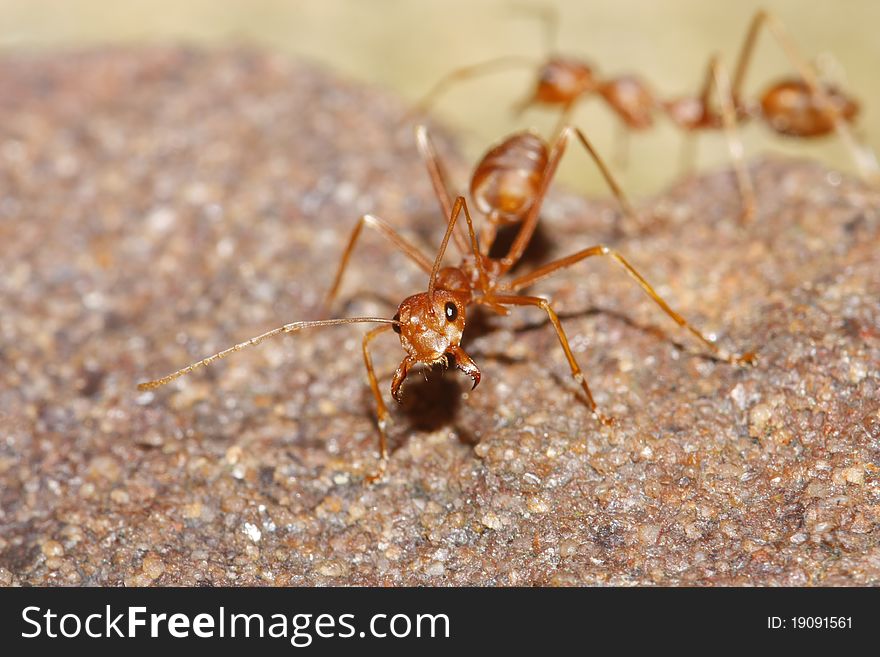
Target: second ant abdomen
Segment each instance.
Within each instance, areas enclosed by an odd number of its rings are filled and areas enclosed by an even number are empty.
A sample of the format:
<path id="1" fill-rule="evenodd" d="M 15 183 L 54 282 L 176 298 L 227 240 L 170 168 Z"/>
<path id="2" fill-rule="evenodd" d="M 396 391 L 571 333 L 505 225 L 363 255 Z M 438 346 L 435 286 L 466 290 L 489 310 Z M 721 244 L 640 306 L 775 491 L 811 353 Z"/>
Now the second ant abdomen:
<path id="1" fill-rule="evenodd" d="M 824 136 L 834 131 L 835 127 L 833 116 L 817 103 L 816 97 L 805 83 L 798 79 L 790 79 L 779 82 L 764 92 L 761 98 L 761 112 L 770 127 L 779 134 L 793 137 L 806 138 Z M 851 123 L 859 112 L 858 103 L 833 87 L 825 87 L 824 91 L 828 99 L 843 120 Z"/>

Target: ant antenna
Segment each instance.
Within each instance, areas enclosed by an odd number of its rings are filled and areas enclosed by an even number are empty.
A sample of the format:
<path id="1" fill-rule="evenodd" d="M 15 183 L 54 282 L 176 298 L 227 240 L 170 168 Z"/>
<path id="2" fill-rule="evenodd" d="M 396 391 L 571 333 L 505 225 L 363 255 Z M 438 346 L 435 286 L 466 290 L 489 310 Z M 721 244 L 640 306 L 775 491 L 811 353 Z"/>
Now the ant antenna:
<path id="1" fill-rule="evenodd" d="M 399 325 L 399 321 L 391 319 L 367 317 L 349 318 L 293 322 L 269 331 L 226 349 L 185 367 L 162 378 L 138 384 L 138 390 L 143 391 L 152 390 L 169 383 L 187 374 L 200 367 L 209 365 L 216 360 L 222 359 L 234 352 L 240 351 L 247 347 L 254 346 L 267 339 L 283 333 L 293 333 L 303 329 L 357 323 L 374 323 Z"/>
<path id="2" fill-rule="evenodd" d="M 465 198 L 462 196 L 458 196 L 453 207 L 445 235 L 441 244 L 431 272 L 428 290 L 428 295 L 432 301 L 429 310 L 434 315 L 434 292 L 436 285 L 436 280 L 439 273 L 442 260 L 457 220 L 463 209 L 468 227 L 469 236 L 479 274 L 482 289 L 488 289 L 488 279 L 481 258 L 479 245 Z"/>

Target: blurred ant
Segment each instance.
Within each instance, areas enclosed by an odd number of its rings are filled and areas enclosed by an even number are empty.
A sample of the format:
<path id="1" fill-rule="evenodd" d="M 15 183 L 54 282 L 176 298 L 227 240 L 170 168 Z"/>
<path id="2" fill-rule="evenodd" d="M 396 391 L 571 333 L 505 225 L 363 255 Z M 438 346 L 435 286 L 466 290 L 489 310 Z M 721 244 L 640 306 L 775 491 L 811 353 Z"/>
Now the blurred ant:
<path id="1" fill-rule="evenodd" d="M 820 137 L 836 132 L 850 153 L 863 178 L 874 184 L 880 183 L 880 169 L 872 153 L 857 142 L 849 127 L 859 113 L 858 103 L 836 87 L 822 82 L 807 61 L 801 56 L 779 20 L 768 12 L 760 10 L 753 17 L 737 60 L 732 84 L 717 56 L 711 58 L 704 84 L 698 96 L 660 102 L 669 118 L 690 137 L 700 131 L 725 128 L 744 207 L 743 219 L 751 219 L 755 210 L 754 193 L 749 175 L 742 161 L 742 146 L 735 132 L 736 123 L 749 119 L 760 121 L 779 135 L 801 139 Z M 756 101 L 743 101 L 742 90 L 758 34 L 765 25 L 798 72 L 799 77 L 784 78 L 768 86 Z M 721 115 L 710 106 L 710 94 L 713 87 L 719 100 Z M 685 145 L 693 146 L 689 138 Z"/>
<path id="2" fill-rule="evenodd" d="M 608 105 L 629 130 L 645 130 L 653 126 L 653 112 L 656 102 L 650 88 L 637 76 L 629 74 L 608 78 L 601 77 L 594 66 L 582 60 L 559 54 L 556 47 L 558 39 L 559 16 L 554 8 L 543 6 L 514 5 L 515 9 L 535 14 L 543 24 L 546 56 L 542 59 L 515 55 L 503 56 L 453 70 L 438 81 L 416 105 L 417 111 L 426 112 L 448 88 L 461 81 L 494 72 L 525 67 L 538 69 L 533 90 L 522 100 L 514 104 L 513 109 L 515 116 L 536 105 L 542 105 L 561 110 L 556 130 L 569 123 L 570 116 L 579 101 L 597 93 Z"/>
<path id="3" fill-rule="evenodd" d="M 554 145 L 536 185 L 523 189 L 521 201 L 529 205 L 519 225 L 518 233 L 504 258 L 486 256 L 489 248 L 480 245 L 464 196 L 458 196 L 450 210 L 444 237 L 433 261 L 381 219 L 372 215 L 364 215 L 358 221 L 343 254 L 328 301 L 334 298 L 363 225 L 373 228 L 428 275 L 427 291 L 412 295 L 403 300 L 392 318 L 362 317 L 296 322 L 272 330 L 215 354 L 159 379 L 139 384 L 139 390 L 150 390 L 168 383 L 200 367 L 276 335 L 311 328 L 354 323 L 381 323 L 363 336 L 362 349 L 369 382 L 376 403 L 380 459 L 377 471 L 366 479 L 369 483 L 380 479 L 387 468 L 388 454 L 386 430 L 390 415 L 380 390 L 368 347 L 376 337 L 390 329 L 397 333 L 406 355 L 391 378 L 391 395 L 397 402 L 401 400 L 403 383 L 413 367 L 419 364 L 429 367 L 452 364 L 472 379 L 474 389 L 481 380 L 481 370 L 461 346 L 468 307 L 476 305 L 507 316 L 512 306 L 533 306 L 545 312 L 555 331 L 568 363 L 573 379 L 581 386 L 588 406 L 596 419 L 608 426 L 614 421 L 599 412 L 587 382 L 576 360 L 560 321 L 550 302 L 541 297 L 518 294 L 521 290 L 558 271 L 593 256 L 607 256 L 620 265 L 668 316 L 699 339 L 718 359 L 737 365 L 754 363 L 755 354 L 731 355 L 723 352 L 706 336 L 670 307 L 638 271 L 619 253 L 604 245 L 593 246 L 539 267 L 529 273 L 508 278 L 507 274 L 520 259 L 536 228 L 542 201 L 553 178 L 564 147 L 561 137 Z M 442 266 L 443 258 L 462 211 L 466 220 L 467 240 L 452 239 L 462 256 L 459 266 Z M 430 146 L 430 140 L 424 128 L 418 128 L 419 140 Z M 437 192 L 442 206 L 447 202 L 445 195 Z M 565 128 L 564 135 L 575 129 Z"/>
<path id="4" fill-rule="evenodd" d="M 752 20 L 738 59 L 732 84 L 717 57 L 711 58 L 703 85 L 698 95 L 669 100 L 661 99 L 641 77 L 629 74 L 603 79 L 592 65 L 577 59 L 552 54 L 559 18 L 553 9 L 537 9 L 547 26 L 550 55 L 538 66 L 537 80 L 531 94 L 513 107 L 516 113 L 537 104 L 560 108 L 560 125 L 566 124 L 577 103 L 591 95 L 600 95 L 620 121 L 625 131 L 644 131 L 653 127 L 655 114 L 663 114 L 689 136 L 701 131 L 724 129 L 743 205 L 742 220 L 748 222 L 756 212 L 753 187 L 742 159 L 743 148 L 736 130 L 738 121 L 750 118 L 761 121 L 780 135 L 802 139 L 824 136 L 835 130 L 851 154 L 862 176 L 873 183 L 880 179 L 880 168 L 871 153 L 857 143 L 849 128 L 858 113 L 858 104 L 838 89 L 822 82 L 797 50 L 778 19 L 767 11 L 758 11 Z M 798 72 L 799 77 L 784 79 L 770 86 L 755 103 L 743 101 L 741 92 L 759 30 L 766 25 Z M 454 83 L 505 68 L 537 65 L 532 58 L 508 56 L 457 69 L 443 77 L 416 106 L 424 112 Z M 720 112 L 711 106 L 713 88 L 718 98 Z M 689 163 L 693 144 L 692 139 L 687 139 L 686 159 Z"/>

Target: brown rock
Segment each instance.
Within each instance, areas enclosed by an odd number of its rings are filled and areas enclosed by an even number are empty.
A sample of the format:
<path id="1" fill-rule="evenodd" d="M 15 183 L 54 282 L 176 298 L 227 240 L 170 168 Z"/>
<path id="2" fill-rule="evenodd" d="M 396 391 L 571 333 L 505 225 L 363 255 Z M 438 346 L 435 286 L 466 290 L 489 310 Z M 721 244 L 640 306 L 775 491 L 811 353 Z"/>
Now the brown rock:
<path id="1" fill-rule="evenodd" d="M 612 429 L 600 428 L 580 401 L 551 328 L 537 312 L 487 319 L 466 332 L 468 350 L 483 369 L 482 385 L 462 399 L 468 383 L 454 373 L 409 382 L 392 428 L 393 453 L 386 481 L 370 488 L 361 479 L 375 464 L 376 439 L 356 328 L 344 327 L 280 338 L 151 394 L 138 393 L 135 384 L 287 321 L 316 317 L 345 238 L 360 212 L 378 213 L 434 250 L 443 227 L 400 102 L 301 64 L 248 52 L 201 54 L 177 50 L 124 50 L 34 57 L 5 56 L 0 66 L 0 412 L 5 439 L 0 444 L 0 582 L 30 584 L 439 584 L 879 584 L 876 480 L 880 463 L 880 270 L 877 265 L 880 194 L 813 164 L 769 160 L 752 165 L 761 209 L 754 226 L 740 228 L 734 181 L 728 172 L 691 179 L 643 206 L 651 230 L 616 244 L 678 310 L 717 335 L 724 348 L 759 350 L 759 366 L 745 370 L 715 361 L 663 316 L 612 262 L 589 261 L 535 288 L 553 297 L 599 403 L 619 420 Z M 354 257 L 340 313 L 393 315 L 395 302 L 425 286 L 424 276 L 372 237 Z M 610 239 L 614 210 L 554 191 L 546 203 L 539 247 L 527 265 Z M 401 354 L 390 334 L 374 351 L 384 390 Z M 450 155 L 449 167 L 460 181 L 468 171 Z"/>

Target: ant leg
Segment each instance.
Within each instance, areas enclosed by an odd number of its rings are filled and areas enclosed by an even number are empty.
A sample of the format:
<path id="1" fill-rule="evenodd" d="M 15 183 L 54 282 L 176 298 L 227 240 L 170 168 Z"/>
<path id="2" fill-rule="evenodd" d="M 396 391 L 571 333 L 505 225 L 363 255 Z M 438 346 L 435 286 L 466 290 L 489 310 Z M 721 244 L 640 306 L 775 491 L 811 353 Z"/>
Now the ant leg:
<path id="1" fill-rule="evenodd" d="M 376 230 L 379 234 L 412 260 L 420 268 L 426 272 L 431 273 L 431 262 L 420 250 L 399 234 L 389 225 L 380 218 L 369 214 L 360 217 L 352 232 L 337 269 L 334 281 L 324 300 L 324 308 L 329 308 L 336 296 L 341 285 L 343 275 L 358 239 L 365 225 Z"/>
<path id="2" fill-rule="evenodd" d="M 688 130 L 683 133 L 679 158 L 679 176 L 684 177 L 688 176 L 694 168 L 694 163 L 696 156 L 697 139 L 698 135 L 693 131 Z"/>
<path id="3" fill-rule="evenodd" d="M 755 194 L 752 181 L 743 159 L 743 145 L 738 132 L 735 102 L 726 70 L 717 58 L 713 57 L 710 63 L 710 71 L 714 88 L 719 99 L 725 136 L 732 160 L 742 204 L 742 209 L 740 219 L 741 223 L 746 224 L 750 223 L 754 217 L 756 206 Z"/>
<path id="4" fill-rule="evenodd" d="M 581 130 L 573 126 L 569 126 L 568 130 L 573 132 L 595 162 L 607 184 L 614 195 L 624 213 L 635 223 L 637 223 L 636 215 L 635 211 L 620 186 L 617 182 L 612 173 L 586 136 Z"/>
<path id="5" fill-rule="evenodd" d="M 457 220 L 463 209 L 465 215 L 472 252 L 478 272 L 481 290 L 485 295 L 489 289 L 489 280 L 484 266 L 484 262 L 474 228 L 472 219 L 468 210 L 466 200 L 463 196 L 458 196 L 451 212 L 447 229 L 435 260 L 431 274 L 428 289 L 428 295 L 433 298 L 433 294 L 441 263 Z"/>
<path id="6" fill-rule="evenodd" d="M 569 267 L 587 258 L 595 256 L 608 256 L 622 266 L 626 271 L 664 312 L 680 326 L 686 329 L 706 345 L 715 356 L 731 364 L 741 365 L 755 363 L 756 356 L 752 351 L 744 354 L 728 354 L 721 351 L 714 341 L 705 335 L 691 324 L 681 315 L 672 309 L 637 270 L 618 252 L 603 245 L 597 245 L 547 264 L 528 274 L 518 277 L 499 287 L 503 290 L 516 291 L 552 274 L 561 269 Z"/>
<path id="7" fill-rule="evenodd" d="M 419 124 L 416 128 L 416 141 L 419 152 L 426 165 L 443 217 L 447 218 L 451 215 L 453 203 L 449 193 L 446 173 L 428 132 L 427 127 Z M 468 244 L 466 239 L 460 232 L 454 232 L 453 237 L 461 255 L 468 253 Z"/>
<path id="8" fill-rule="evenodd" d="M 528 305 L 538 307 L 546 312 L 555 330 L 568 362 L 572 376 L 576 382 L 580 384 L 585 394 L 589 407 L 593 414 L 602 424 L 609 425 L 613 424 L 613 418 L 605 416 L 598 411 L 588 384 L 572 352 L 566 335 L 558 317 L 548 301 L 540 297 L 513 295 L 494 295 L 487 298 L 486 301 L 502 305 L 516 305 L 523 306 Z"/>
<path id="9" fill-rule="evenodd" d="M 558 10 L 555 7 L 547 5 L 536 5 L 528 3 L 512 2 L 510 5 L 511 9 L 524 13 L 530 14 L 540 21 L 542 26 L 545 52 L 549 54 L 556 52 L 558 40 L 560 19 Z"/>
<path id="10" fill-rule="evenodd" d="M 390 327 L 385 325 L 374 328 L 365 334 L 362 342 L 363 354 L 371 390 L 375 399 L 377 408 L 377 425 L 379 433 L 379 445 L 380 459 L 377 471 L 366 478 L 367 483 L 373 483 L 383 477 L 387 466 L 388 457 L 386 429 L 390 415 L 381 394 L 369 351 L 369 344 L 376 337 Z"/>
<path id="11" fill-rule="evenodd" d="M 626 124 L 621 121 L 616 121 L 614 131 L 614 149 L 613 162 L 619 169 L 627 170 L 628 166 L 630 146 L 630 132 Z"/>
<path id="12" fill-rule="evenodd" d="M 739 96 L 752 55 L 760 28 L 765 25 L 782 48 L 810 91 L 822 111 L 826 112 L 833 122 L 836 131 L 855 162 L 862 176 L 875 184 L 880 182 L 880 167 L 873 153 L 856 140 L 848 124 L 828 95 L 819 77 L 788 35 L 782 23 L 772 14 L 764 10 L 759 10 L 753 17 L 739 56 L 733 79 L 732 92 L 735 103 Z"/>
<path id="13" fill-rule="evenodd" d="M 511 9 L 530 14 L 538 19 L 542 25 L 544 44 L 544 50 L 546 58 L 552 58 L 557 49 L 560 20 L 558 11 L 555 7 L 547 6 L 538 6 L 515 2 L 511 4 Z M 518 118 L 528 109 L 537 104 L 536 94 L 533 92 L 514 104 L 511 109 L 514 118 Z M 563 113 L 558 122 L 555 132 L 559 131 L 567 122 L 568 117 L 572 108 L 570 104 L 564 108 Z M 538 67 L 538 62 L 534 62 L 534 66 Z"/>
<path id="14" fill-rule="evenodd" d="M 501 274 L 508 272 L 521 258 L 536 229 L 542 202 L 572 134 L 576 136 L 596 164 L 624 213 L 634 225 L 639 225 L 636 213 L 605 163 L 582 131 L 574 126 L 569 125 L 562 130 L 552 147 L 536 197 L 508 253 L 501 261 Z"/>
<path id="15" fill-rule="evenodd" d="M 683 136 L 679 158 L 679 177 L 689 176 L 694 167 L 694 162 L 696 158 L 698 126 L 682 126 Z M 696 97 L 699 106 L 704 114 L 709 112 L 709 105 L 711 89 L 713 85 L 713 78 L 711 60 L 706 72 L 700 91 Z M 665 104 L 667 113 L 671 116 L 670 111 L 671 104 Z"/>
<path id="16" fill-rule="evenodd" d="M 538 62 L 532 58 L 512 55 L 496 58 L 475 64 L 457 68 L 440 79 L 419 102 L 415 104 L 414 109 L 407 115 L 407 119 L 413 114 L 424 114 L 437 100 L 443 94 L 452 86 L 462 81 L 490 73 L 519 68 L 536 66 Z"/>

